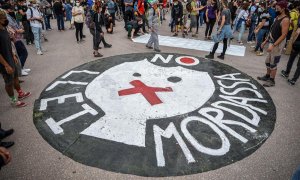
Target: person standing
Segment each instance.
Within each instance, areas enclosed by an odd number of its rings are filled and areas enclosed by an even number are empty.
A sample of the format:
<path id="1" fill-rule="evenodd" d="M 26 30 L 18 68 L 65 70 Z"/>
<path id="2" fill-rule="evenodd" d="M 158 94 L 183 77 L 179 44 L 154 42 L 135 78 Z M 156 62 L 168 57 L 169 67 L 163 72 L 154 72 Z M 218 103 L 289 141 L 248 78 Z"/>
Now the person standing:
<path id="1" fill-rule="evenodd" d="M 58 0 L 56 0 L 53 5 L 53 10 L 57 20 L 57 26 L 59 31 L 63 31 L 65 30 L 64 25 L 64 8 L 62 4 L 63 3 Z"/>
<path id="2" fill-rule="evenodd" d="M 24 29 L 24 37 L 26 40 L 27 45 L 29 45 L 33 44 L 34 38 L 31 28 L 30 23 L 27 19 L 26 12 L 28 8 L 24 5 L 25 1 L 24 0 L 20 0 L 19 2 L 18 0 L 18 4 L 17 6 L 18 12 L 22 17 L 21 21 Z"/>
<path id="3" fill-rule="evenodd" d="M 224 0 L 222 3 L 222 7 L 223 9 L 221 12 L 221 18 L 220 16 L 221 23 L 218 29 L 217 34 L 213 36 L 213 39 L 215 43 L 212 50 L 209 55 L 206 55 L 205 58 L 212 59 L 214 59 L 214 55 L 218 47 L 220 41 L 223 41 L 223 50 L 221 54 L 222 55 L 217 56 L 219 59 L 224 60 L 225 53 L 227 49 L 228 43 L 228 38 L 229 40 L 232 36 L 231 25 L 231 13 L 229 9 L 228 8 L 228 2 Z"/>
<path id="4" fill-rule="evenodd" d="M 206 14 L 206 25 L 205 36 L 205 40 L 209 39 L 210 41 L 211 37 L 211 34 L 213 30 L 214 25 L 215 25 L 217 14 L 217 5 L 215 0 L 212 0 L 210 5 L 207 5 Z"/>
<path id="5" fill-rule="evenodd" d="M 257 26 L 254 31 L 254 32 L 256 35 L 256 46 L 254 50 L 255 51 L 257 56 L 262 56 L 263 54 L 263 48 L 261 48 L 261 45 L 264 40 L 265 36 L 268 34 L 270 26 L 270 19 L 269 21 L 270 16 L 266 8 L 266 4 L 265 3 L 261 3 L 259 9 L 258 25 Z"/>
<path id="6" fill-rule="evenodd" d="M 242 4 L 241 9 L 237 17 L 237 26 L 235 30 L 239 30 L 239 32 L 238 39 L 237 39 L 239 44 L 243 46 L 242 37 L 245 31 L 246 27 L 246 21 L 249 15 L 248 6 L 249 8 L 249 3 L 245 2 L 247 3 L 243 3 L 243 6 Z"/>
<path id="7" fill-rule="evenodd" d="M 196 0 L 192 0 L 191 4 L 191 8 L 192 10 L 190 14 L 191 23 L 190 26 L 190 30 L 192 33 L 192 37 L 197 37 L 196 33 L 198 32 L 192 30 L 195 28 L 197 28 L 197 23 L 198 19 L 197 19 L 200 9 L 201 11 L 204 7 L 202 6 L 198 8 L 197 9 L 197 4 Z"/>
<path id="8" fill-rule="evenodd" d="M 287 64 L 286 70 L 282 70 L 281 73 L 281 74 L 284 78 L 288 78 L 293 64 L 296 58 L 300 53 L 300 18 L 298 18 L 298 27 L 296 31 L 295 38 L 293 38 L 294 40 L 291 53 Z M 288 79 L 288 83 L 291 85 L 295 85 L 296 82 L 300 75 L 300 56 L 297 65 L 296 71 L 292 79 Z"/>
<path id="9" fill-rule="evenodd" d="M 145 0 L 138 0 L 137 9 L 137 10 L 139 14 L 142 18 L 143 24 L 143 32 L 146 33 L 146 23 L 145 8 Z"/>
<path id="10" fill-rule="evenodd" d="M 66 21 L 69 21 L 70 22 L 70 26 L 69 29 L 75 29 L 73 28 L 72 15 L 72 10 L 73 8 L 70 2 L 71 1 L 67 1 L 67 4 L 66 2 L 64 9 L 65 7 L 66 17 Z"/>
<path id="11" fill-rule="evenodd" d="M 72 8 L 72 13 L 74 20 L 74 24 L 76 29 L 75 36 L 76 34 L 77 43 L 84 41 L 83 38 L 83 34 L 82 29 L 83 31 L 84 15 L 84 10 L 82 6 L 81 6 L 79 1 L 76 1 L 76 6 Z M 80 40 L 79 38 L 80 35 Z"/>
<path id="12" fill-rule="evenodd" d="M 257 79 L 263 81 L 267 81 L 262 86 L 269 87 L 275 86 L 275 78 L 277 71 L 277 65 L 280 61 L 281 55 L 284 45 L 284 39 L 286 38 L 288 31 L 290 23 L 287 7 L 288 3 L 284 0 L 281 1 L 279 1 L 276 5 L 276 12 L 278 15 L 273 24 L 270 30 L 270 32 L 268 38 L 263 42 L 261 46 L 262 48 L 268 43 L 269 45 L 267 50 L 268 54 L 265 61 L 267 70 L 265 75 L 260 77 L 257 77 Z"/>
<path id="13" fill-rule="evenodd" d="M 48 1 L 44 0 L 42 1 L 43 3 L 43 7 L 44 19 L 46 30 L 50 31 L 51 30 L 52 30 L 51 26 L 50 19 L 52 15 L 52 11 L 51 7 L 52 7 L 50 3 Z"/>
<path id="14" fill-rule="evenodd" d="M 41 13 L 38 9 L 38 4 L 37 6 L 36 0 L 31 0 L 31 6 L 26 12 L 27 18 L 30 22 L 31 28 L 34 35 L 34 40 L 35 46 L 37 50 L 37 54 L 39 55 L 43 55 L 42 49 L 43 51 L 43 49 L 41 45 L 42 31 L 42 22 L 43 18 Z"/>
<path id="15" fill-rule="evenodd" d="M 151 7 L 149 7 L 148 12 L 148 19 L 149 29 L 151 33 L 150 39 L 149 39 L 147 44 L 146 45 L 147 48 L 152 49 L 152 45 L 154 44 L 154 51 L 158 52 L 162 52 L 161 51 L 159 48 L 158 30 L 159 22 L 159 13 L 158 4 L 157 6 L 158 1 L 156 0 L 152 0 L 154 1 L 150 1 L 150 3 Z"/>
<path id="16" fill-rule="evenodd" d="M 183 29 L 184 31 L 184 29 L 182 17 L 183 17 L 183 7 L 181 2 L 177 0 L 174 0 L 172 9 L 171 14 L 171 16 L 175 23 L 175 32 L 173 36 L 178 36 L 179 27 L 181 27 L 182 35 L 184 38 L 185 36 Z"/>
<path id="17" fill-rule="evenodd" d="M 7 19 L 6 14 L 4 11 L 0 10 L 0 74 L 2 74 L 5 84 L 5 89 L 11 101 L 11 104 L 16 107 L 23 107 L 27 105 L 27 104 L 21 101 L 20 100 L 24 99 L 30 96 L 32 94 L 29 92 L 24 92 L 21 88 L 19 82 L 18 73 L 16 69 L 16 63 L 17 59 L 13 55 L 13 53 L 9 34 L 6 29 L 6 28 L 9 23 Z M 14 92 L 14 88 L 16 89 L 18 93 L 18 97 L 15 97 Z"/>

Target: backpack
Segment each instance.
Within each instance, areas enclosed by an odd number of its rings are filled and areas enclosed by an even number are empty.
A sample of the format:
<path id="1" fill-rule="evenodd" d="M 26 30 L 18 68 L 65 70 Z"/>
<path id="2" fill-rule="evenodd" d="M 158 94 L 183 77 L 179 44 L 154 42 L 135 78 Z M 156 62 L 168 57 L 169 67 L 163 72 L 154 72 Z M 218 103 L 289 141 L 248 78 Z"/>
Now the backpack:
<path id="1" fill-rule="evenodd" d="M 94 21 L 92 17 L 92 13 L 91 12 L 92 10 L 88 11 L 87 11 L 85 23 L 89 29 L 95 29 L 95 25 Z"/>
<path id="2" fill-rule="evenodd" d="M 192 8 L 191 3 L 193 1 L 189 2 L 186 4 L 186 9 L 188 12 L 192 12 Z"/>

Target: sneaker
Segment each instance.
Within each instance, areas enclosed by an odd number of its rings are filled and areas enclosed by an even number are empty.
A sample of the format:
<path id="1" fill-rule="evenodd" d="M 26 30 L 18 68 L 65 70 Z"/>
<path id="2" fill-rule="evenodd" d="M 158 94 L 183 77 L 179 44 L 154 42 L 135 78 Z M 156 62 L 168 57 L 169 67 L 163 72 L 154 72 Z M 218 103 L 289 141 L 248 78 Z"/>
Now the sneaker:
<path id="1" fill-rule="evenodd" d="M 182 37 L 185 38 L 185 34 L 182 34 Z"/>
<path id="2" fill-rule="evenodd" d="M 253 44 L 253 42 L 251 41 L 247 41 L 247 44 Z"/>
<path id="3" fill-rule="evenodd" d="M 214 59 L 214 54 L 213 56 L 210 52 L 210 54 L 205 56 L 205 58 L 210 59 Z"/>
<path id="4" fill-rule="evenodd" d="M 43 52 L 40 50 L 38 50 L 37 53 L 37 55 L 43 55 Z"/>
<path id="5" fill-rule="evenodd" d="M 12 106 L 16 107 L 20 108 L 18 107 L 23 107 L 27 106 L 27 104 L 21 101 L 18 101 L 10 103 L 12 104 Z"/>
<path id="6" fill-rule="evenodd" d="M 154 51 L 158 52 L 162 52 L 161 51 L 160 49 L 154 49 Z"/>
<path id="7" fill-rule="evenodd" d="M 216 57 L 222 60 L 224 60 L 224 55 L 220 54 L 222 55 L 220 55 Z"/>
<path id="8" fill-rule="evenodd" d="M 99 53 L 95 54 L 94 53 L 94 57 L 103 57 L 103 55 Z"/>
<path id="9" fill-rule="evenodd" d="M 296 81 L 289 79 L 288 80 L 289 85 L 293 86 L 294 84 L 295 86 Z"/>
<path id="10" fill-rule="evenodd" d="M 289 77 L 289 74 L 285 73 L 287 72 L 283 70 L 281 72 L 282 77 L 287 78 Z"/>
<path id="11" fill-rule="evenodd" d="M 259 80 L 263 81 L 267 81 L 271 78 L 269 76 L 268 78 L 265 74 L 265 76 L 259 77 L 256 78 Z"/>
<path id="12" fill-rule="evenodd" d="M 0 129 L 0 140 L 1 140 L 9 136 L 14 133 L 14 129 L 5 130 L 1 129 L 1 126 Z"/>
<path id="13" fill-rule="evenodd" d="M 25 76 L 29 75 L 28 72 L 27 72 L 23 70 L 21 70 L 21 76 Z"/>
<path id="14" fill-rule="evenodd" d="M 23 68 L 22 70 L 28 73 L 29 72 L 32 70 L 30 69 Z"/>
<path id="15" fill-rule="evenodd" d="M 80 42 L 84 42 L 85 40 L 84 39 L 80 39 Z"/>
<path id="16" fill-rule="evenodd" d="M 237 42 L 241 45 L 243 45 L 243 42 L 241 41 Z"/>
<path id="17" fill-rule="evenodd" d="M 22 92 L 24 93 L 20 94 L 19 93 L 18 100 L 22 100 L 30 96 L 32 94 L 29 92 Z"/>
<path id="18" fill-rule="evenodd" d="M 41 48 L 42 53 L 43 52 L 47 52 L 47 49 L 43 48 Z"/>
<path id="19" fill-rule="evenodd" d="M 196 38 L 199 37 L 195 34 L 194 34 L 191 36 Z"/>
<path id="20" fill-rule="evenodd" d="M 249 47 L 254 48 L 257 46 L 253 45 Z"/>
<path id="21" fill-rule="evenodd" d="M 208 40 L 208 37 L 205 37 L 204 40 Z"/>
<path id="22" fill-rule="evenodd" d="M 176 32 L 173 36 L 173 37 L 177 37 L 178 35 Z"/>
<path id="23" fill-rule="evenodd" d="M 10 142 L 0 142 L 0 147 L 9 148 L 13 146 L 14 144 L 14 142 L 12 141 L 8 141 Z"/>
<path id="24" fill-rule="evenodd" d="M 265 87 L 271 87 L 275 86 L 275 81 L 273 81 L 269 79 L 270 80 L 265 81 L 267 82 L 262 85 Z"/>
<path id="25" fill-rule="evenodd" d="M 259 51 L 257 51 L 256 54 L 258 56 L 263 56 L 265 54 L 263 52 Z"/>

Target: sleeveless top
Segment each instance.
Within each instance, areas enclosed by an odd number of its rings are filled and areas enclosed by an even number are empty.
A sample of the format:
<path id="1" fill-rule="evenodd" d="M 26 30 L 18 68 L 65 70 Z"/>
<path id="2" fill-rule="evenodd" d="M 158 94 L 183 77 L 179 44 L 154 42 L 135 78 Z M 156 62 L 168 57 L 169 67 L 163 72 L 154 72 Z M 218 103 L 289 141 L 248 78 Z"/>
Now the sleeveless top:
<path id="1" fill-rule="evenodd" d="M 271 28 L 271 33 L 270 31 L 271 38 L 273 42 L 276 42 L 282 34 L 281 28 L 281 24 L 282 20 L 286 18 L 288 16 L 284 16 L 284 17 L 280 19 L 276 18 L 276 19 L 273 24 Z"/>

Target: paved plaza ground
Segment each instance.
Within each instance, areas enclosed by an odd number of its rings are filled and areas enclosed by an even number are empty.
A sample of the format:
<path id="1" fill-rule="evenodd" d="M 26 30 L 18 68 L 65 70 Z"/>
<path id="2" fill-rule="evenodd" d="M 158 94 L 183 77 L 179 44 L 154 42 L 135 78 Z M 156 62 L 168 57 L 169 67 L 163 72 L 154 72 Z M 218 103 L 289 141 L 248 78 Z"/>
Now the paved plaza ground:
<path id="1" fill-rule="evenodd" d="M 83 32 L 86 36 L 85 42 L 80 44 L 76 43 L 74 30 L 68 30 L 59 33 L 56 28 L 51 31 L 45 33 L 49 41 L 42 43 L 47 50 L 42 56 L 36 54 L 34 46 L 28 46 L 29 56 L 26 65 L 26 67 L 31 69 L 30 75 L 25 77 L 20 78 L 26 82 L 21 84 L 23 89 L 32 93 L 30 97 L 24 101 L 29 105 L 23 108 L 17 109 L 10 106 L 9 101 L 4 89 L 4 83 L 0 80 L 0 121 L 4 129 L 14 128 L 15 133 L 7 139 L 15 142 L 14 146 L 10 148 L 13 158 L 12 162 L 0 171 L 0 179 L 26 179 L 30 180 L 61 179 L 76 179 L 80 180 L 87 179 L 145 179 L 145 177 L 127 174 L 113 172 L 89 166 L 79 163 L 64 155 L 55 149 L 43 139 L 33 122 L 33 111 L 35 99 L 38 99 L 42 91 L 52 82 L 67 71 L 80 65 L 96 60 L 93 56 L 92 43 L 92 37 L 86 27 Z M 300 90 L 300 81 L 294 86 L 288 85 L 287 81 L 278 74 L 276 75 L 276 86 L 271 88 L 266 88 L 276 107 L 276 121 L 274 129 L 272 133 L 265 143 L 253 153 L 241 160 L 218 169 L 196 174 L 180 176 L 165 177 L 167 179 L 268 179 L 272 180 L 283 179 L 289 179 L 294 171 L 300 164 L 300 115 L 299 108 L 300 98 L 299 94 Z M 118 22 L 113 35 L 106 34 L 105 37 L 108 42 L 113 45 L 112 48 L 103 48 L 99 51 L 106 57 L 134 53 L 148 53 L 154 51 L 145 48 L 145 44 L 135 43 L 127 39 L 126 32 L 123 27 L 123 22 Z M 250 45 L 246 45 L 246 52 L 244 57 L 226 55 L 225 61 L 217 60 L 221 63 L 231 66 L 255 79 L 258 76 L 265 74 L 265 56 L 260 57 L 250 52 Z M 161 46 L 162 53 L 173 53 L 184 54 L 199 57 L 204 57 L 208 52 L 187 49 Z M 172 36 L 166 20 L 160 30 L 160 34 L 166 36 Z M 279 72 L 286 66 L 289 57 L 283 54 L 278 68 Z M 205 28 L 200 28 L 198 39 L 204 40 L 204 32 Z M 52 19 L 52 26 L 56 24 Z M 294 66 L 291 75 L 295 72 Z"/>

